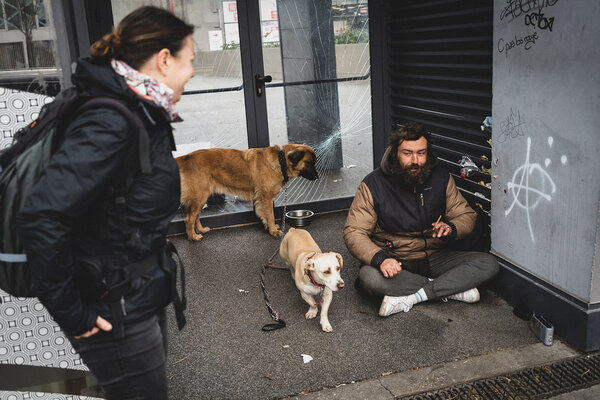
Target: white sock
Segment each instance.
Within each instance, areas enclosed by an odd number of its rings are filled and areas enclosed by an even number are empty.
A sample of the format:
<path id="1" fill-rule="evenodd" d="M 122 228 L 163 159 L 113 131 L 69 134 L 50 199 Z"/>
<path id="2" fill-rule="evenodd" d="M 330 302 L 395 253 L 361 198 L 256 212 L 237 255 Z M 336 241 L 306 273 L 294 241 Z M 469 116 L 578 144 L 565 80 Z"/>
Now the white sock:
<path id="1" fill-rule="evenodd" d="M 409 296 L 414 305 L 415 304 L 429 300 L 423 288 L 422 287 L 419 291 Z"/>

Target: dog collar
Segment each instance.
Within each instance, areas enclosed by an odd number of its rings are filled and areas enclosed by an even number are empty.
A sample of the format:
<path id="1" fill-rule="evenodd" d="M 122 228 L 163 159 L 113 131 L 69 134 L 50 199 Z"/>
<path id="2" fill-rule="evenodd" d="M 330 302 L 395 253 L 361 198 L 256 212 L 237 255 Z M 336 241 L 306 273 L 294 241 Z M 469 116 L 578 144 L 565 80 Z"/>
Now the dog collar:
<path id="1" fill-rule="evenodd" d="M 308 261 L 312 258 L 317 254 L 322 254 L 319 252 L 313 252 L 312 254 L 307 257 L 306 261 Z"/>
<path id="2" fill-rule="evenodd" d="M 317 283 L 312 276 L 312 275 L 309 269 L 307 272 L 307 274 L 312 284 L 318 287 L 324 287 L 325 285 Z M 313 252 L 308 258 L 307 256 L 307 261 L 309 260 L 317 254 L 320 254 L 317 252 Z"/>
<path id="3" fill-rule="evenodd" d="M 308 274 L 307 274 L 312 284 L 318 287 L 324 287 L 325 285 L 317 283 L 312 276 L 312 275 L 309 269 Z"/>
<path id="4" fill-rule="evenodd" d="M 287 172 L 287 165 L 285 157 L 285 152 L 284 154 L 283 150 L 279 150 L 278 154 L 278 158 L 281 170 L 283 177 L 283 184 L 285 185 L 289 180 L 289 178 Z"/>

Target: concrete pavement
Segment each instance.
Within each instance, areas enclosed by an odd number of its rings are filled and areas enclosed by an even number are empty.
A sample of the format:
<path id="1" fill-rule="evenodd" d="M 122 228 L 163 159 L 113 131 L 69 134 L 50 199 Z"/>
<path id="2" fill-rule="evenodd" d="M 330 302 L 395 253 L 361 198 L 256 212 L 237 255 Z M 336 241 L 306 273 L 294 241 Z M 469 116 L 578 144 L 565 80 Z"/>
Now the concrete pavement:
<path id="1" fill-rule="evenodd" d="M 481 288 L 482 300 L 474 305 L 453 301 L 421 303 L 408 312 L 385 318 L 377 317 L 378 302 L 359 293 L 352 286 L 360 265 L 347 251 L 343 242 L 342 232 L 346 211 L 316 215 L 307 229 L 323 250 L 341 252 L 345 262 L 342 275 L 347 287 L 335 294 L 329 315 L 334 332 L 322 333 L 317 320 L 304 319 L 307 306 L 300 297 L 288 271 L 266 270 L 265 281 L 271 302 L 287 323 L 287 328 L 272 332 L 261 332 L 262 325 L 271 322 L 259 284 L 261 267 L 279 246 L 279 241 L 271 237 L 258 224 L 211 230 L 200 242 L 190 242 L 183 236 L 172 237 L 187 267 L 188 309 L 188 326 L 181 332 L 176 331 L 174 320 L 170 320 L 168 373 L 171 399 L 389 399 L 495 376 L 584 355 L 555 337 L 553 346 L 543 346 L 529 329 L 528 324 L 513 314 L 512 307 L 487 287 Z M 303 355 L 313 358 L 307 363 Z"/>
<path id="2" fill-rule="evenodd" d="M 541 343 L 537 343 L 513 349 L 503 350 L 481 355 L 404 371 L 337 387 L 324 389 L 320 391 L 292 396 L 286 399 L 307 400 L 326 400 L 333 399 L 356 400 L 388 400 L 426 391 L 430 391 L 473 381 L 483 378 L 506 374 L 523 369 L 551 363 L 579 356 L 580 352 L 561 341 L 557 341 L 551 346 L 546 346 Z M 578 394 L 598 393 L 599 386 L 582 390 Z M 563 400 L 569 399 L 566 394 L 555 398 Z"/>

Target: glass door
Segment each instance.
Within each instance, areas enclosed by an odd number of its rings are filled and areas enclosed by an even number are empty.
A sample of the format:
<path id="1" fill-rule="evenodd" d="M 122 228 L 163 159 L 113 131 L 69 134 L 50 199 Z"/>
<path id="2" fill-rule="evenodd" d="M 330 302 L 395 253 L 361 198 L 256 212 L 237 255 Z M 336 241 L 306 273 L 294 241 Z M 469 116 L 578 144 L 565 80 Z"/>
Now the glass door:
<path id="1" fill-rule="evenodd" d="M 49 0 L 0 0 L 0 150 L 10 146 L 15 132 L 36 118 L 42 106 L 51 101 L 61 88 L 60 77 L 61 72 L 57 48 L 56 33 L 52 20 Z"/>
<path id="2" fill-rule="evenodd" d="M 287 204 L 305 203 L 353 196 L 359 183 L 373 166 L 370 74 L 368 5 L 366 0 L 351 1 L 343 0 L 260 0 L 260 9 L 262 40 L 265 75 L 272 76 L 272 82 L 266 85 L 269 140 L 271 144 L 300 143 L 312 146 L 317 154 L 317 167 L 321 178 L 315 181 L 310 181 L 300 178 L 290 181 L 287 191 Z M 276 205 L 283 205 L 284 199 L 281 192 L 276 201 Z"/>
<path id="3" fill-rule="evenodd" d="M 170 9 L 174 14 L 195 26 L 193 37 L 195 46 L 194 76 L 187 84 L 181 100 L 177 105 L 177 109 L 184 122 L 173 123 L 177 151 L 173 155 L 180 156 L 199 149 L 220 148 L 248 149 L 248 141 L 244 95 L 237 6 L 236 1 L 197 0 L 191 2 L 154 0 L 143 3 Z M 215 195 L 210 197 L 201 215 L 203 217 L 233 213 L 252 210 L 252 204 L 240 201 L 234 196 Z M 115 24 L 130 12 L 140 6 L 138 2 L 113 1 L 112 5 Z M 179 221 L 184 219 L 184 212 L 182 208 L 175 219 Z"/>
<path id="4" fill-rule="evenodd" d="M 372 170 L 373 156 L 372 146 L 368 3 L 364 0 L 251 0 L 240 2 L 233 0 L 199 0 L 192 2 L 172 0 L 167 2 L 174 14 L 196 25 L 194 37 L 196 49 L 195 76 L 188 84 L 178 108 L 184 122 L 174 124 L 178 155 L 202 148 L 231 148 L 240 149 L 290 143 L 307 144 L 315 148 L 320 179 L 313 181 L 300 178 L 291 180 L 287 187 L 287 205 L 351 197 L 364 176 Z M 211 196 L 200 217 L 226 216 L 227 223 L 210 221 L 207 226 L 217 226 L 254 220 L 253 204 L 228 195 Z M 139 5 L 135 2 L 112 1 L 115 23 Z M 271 77 L 262 96 L 256 93 L 256 75 Z M 277 207 L 283 206 L 283 190 L 274 202 Z M 165 7 L 164 0 L 146 2 Z M 182 209 L 177 221 L 184 217 Z"/>

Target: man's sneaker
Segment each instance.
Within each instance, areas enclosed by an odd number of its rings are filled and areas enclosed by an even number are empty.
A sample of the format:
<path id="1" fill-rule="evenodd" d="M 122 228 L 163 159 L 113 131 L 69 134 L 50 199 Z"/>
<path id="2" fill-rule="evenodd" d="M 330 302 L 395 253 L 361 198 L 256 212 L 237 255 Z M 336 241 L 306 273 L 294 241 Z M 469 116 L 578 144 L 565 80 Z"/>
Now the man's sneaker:
<path id="1" fill-rule="evenodd" d="M 383 299 L 380 308 L 379 312 L 379 316 L 385 317 L 402 311 L 407 312 L 411 309 L 414 304 L 412 299 L 408 296 L 389 296 L 385 295 Z"/>
<path id="2" fill-rule="evenodd" d="M 474 303 L 479 301 L 480 300 L 480 296 L 479 292 L 477 288 L 473 288 L 463 292 L 452 295 L 447 297 L 449 299 L 460 301 L 468 303 Z"/>

